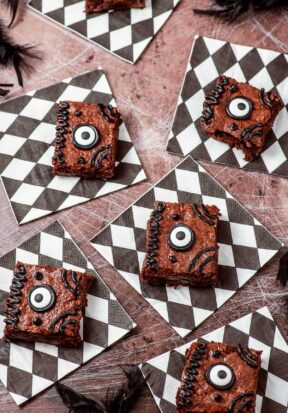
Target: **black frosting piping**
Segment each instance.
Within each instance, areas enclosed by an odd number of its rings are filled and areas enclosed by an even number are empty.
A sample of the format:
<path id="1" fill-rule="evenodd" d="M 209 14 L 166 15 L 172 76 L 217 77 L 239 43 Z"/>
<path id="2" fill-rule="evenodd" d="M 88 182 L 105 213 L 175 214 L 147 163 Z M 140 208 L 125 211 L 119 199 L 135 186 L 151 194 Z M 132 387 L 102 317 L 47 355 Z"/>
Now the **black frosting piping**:
<path id="1" fill-rule="evenodd" d="M 235 407 L 237 402 L 245 398 L 251 403 L 253 400 L 252 396 L 254 396 L 254 392 L 253 391 L 249 391 L 251 392 L 242 393 L 232 400 L 228 408 L 227 413 L 235 413 L 234 410 Z M 246 404 L 241 406 L 242 403 L 240 403 L 239 408 L 238 406 L 237 413 L 243 413 L 241 412 L 244 410 L 242 410 L 246 405 Z"/>
<path id="2" fill-rule="evenodd" d="M 259 367 L 258 360 L 256 356 L 252 353 L 248 347 L 247 348 L 243 348 L 240 343 L 237 348 L 237 352 L 243 361 L 250 367 L 255 369 Z"/>
<path id="3" fill-rule="evenodd" d="M 259 95 L 260 101 L 263 107 L 267 109 L 272 110 L 274 106 L 274 102 L 270 97 L 270 92 L 266 93 L 264 89 L 263 88 L 259 90 Z"/>
<path id="4" fill-rule="evenodd" d="M 216 247 L 210 246 L 209 246 L 198 252 L 195 256 L 191 261 L 188 267 L 188 271 L 191 272 L 195 265 L 198 260 L 206 253 L 212 251 L 216 251 Z M 211 258 L 213 259 L 214 258 L 214 254 Z M 202 264 L 205 264 L 203 263 L 207 260 L 204 260 Z M 209 263 L 207 261 L 205 265 Z M 200 266 L 199 267 L 200 269 Z"/>
<path id="5" fill-rule="evenodd" d="M 204 210 L 203 206 L 205 205 L 201 205 L 202 211 L 199 210 L 199 205 L 195 204 L 192 205 L 195 215 L 203 221 L 211 226 L 215 226 L 217 222 L 209 220 L 208 218 L 218 218 L 209 214 L 209 215 L 206 213 L 207 209 L 205 208 Z"/>
<path id="6" fill-rule="evenodd" d="M 240 136 L 243 140 L 245 142 L 250 142 L 253 138 L 254 136 L 258 136 L 262 137 L 263 133 L 263 125 L 260 123 L 253 125 L 246 128 L 241 132 Z"/>
<path id="7" fill-rule="evenodd" d="M 219 217 L 216 215 L 214 215 L 210 213 L 209 212 L 208 208 L 203 204 L 201 204 L 202 209 L 208 217 L 213 219 L 217 219 Z"/>
<path id="8" fill-rule="evenodd" d="M 80 294 L 80 290 L 79 287 L 81 283 L 81 278 L 79 279 L 77 279 L 77 273 L 73 271 L 72 270 L 71 277 L 76 286 L 76 288 L 73 288 L 67 279 L 67 270 L 63 269 L 61 274 L 61 278 L 64 285 L 66 289 L 67 289 L 76 297 Z M 77 282 L 75 281 L 76 279 L 77 281 Z"/>
<path id="9" fill-rule="evenodd" d="M 242 401 L 239 405 L 237 413 L 240 413 L 244 411 L 245 407 L 250 407 L 252 403 L 253 399 L 252 398 L 248 398 L 250 399 L 242 400 Z"/>
<path id="10" fill-rule="evenodd" d="M 149 233 L 147 247 L 147 255 L 145 261 L 145 265 L 151 268 L 155 272 L 159 271 L 159 266 L 156 258 L 158 255 L 157 251 L 159 248 L 159 233 L 160 227 L 159 223 L 163 218 L 162 212 L 164 211 L 165 207 L 165 202 L 159 202 L 151 214 L 150 219 L 149 229 Z"/>
<path id="11" fill-rule="evenodd" d="M 112 105 L 110 105 L 106 106 L 100 103 L 99 105 L 98 103 L 98 110 L 100 115 L 109 123 L 115 123 L 119 122 L 119 114 L 117 111 L 116 114 L 113 110 L 113 109 Z M 120 122 L 121 124 L 121 119 Z"/>
<path id="12" fill-rule="evenodd" d="M 69 319 L 65 321 L 60 325 L 60 331 L 63 332 L 64 332 L 65 329 L 67 325 L 74 325 L 78 324 L 78 321 L 75 319 Z"/>
<path id="13" fill-rule="evenodd" d="M 229 79 L 225 76 L 221 76 L 219 80 L 221 80 L 217 83 L 215 87 L 211 92 L 211 94 L 205 96 L 205 100 L 203 106 L 204 110 L 202 111 L 202 115 L 201 119 L 203 120 L 205 124 L 208 124 L 209 122 L 213 117 L 213 108 L 211 108 L 215 105 L 217 105 L 220 103 L 220 99 L 224 93 L 225 92 L 225 88 L 229 83 Z"/>
<path id="14" fill-rule="evenodd" d="M 199 265 L 198 270 L 200 272 L 202 272 L 205 266 L 210 263 L 210 262 L 214 260 L 214 256 L 211 256 L 207 258 Z"/>
<path id="15" fill-rule="evenodd" d="M 99 168 L 99 169 L 103 167 L 103 160 L 105 159 L 112 154 L 112 151 L 110 150 L 112 147 L 112 145 L 110 143 L 109 145 L 105 145 L 100 147 L 93 155 L 90 161 L 90 165 L 95 167 Z"/>
<path id="16" fill-rule="evenodd" d="M 112 153 L 109 149 L 108 151 L 101 153 L 97 159 L 95 163 L 97 167 L 101 168 L 102 166 L 103 168 L 103 160 L 108 158 L 108 156 L 112 155 Z"/>
<path id="17" fill-rule="evenodd" d="M 195 350 L 190 357 L 189 364 L 186 369 L 186 373 L 182 381 L 181 386 L 178 391 L 177 395 L 177 399 L 179 398 L 182 400 L 178 400 L 177 403 L 180 406 L 188 408 L 192 406 L 192 402 L 191 397 L 193 396 L 194 382 L 197 381 L 198 370 L 200 367 L 200 362 L 204 356 L 207 344 L 203 342 L 199 342 L 196 350 Z"/>
<path id="18" fill-rule="evenodd" d="M 74 315 L 77 314 L 77 310 L 76 309 L 73 309 L 66 311 L 59 315 L 53 319 L 49 326 L 49 330 L 53 330 L 58 322 L 63 319 L 70 315 Z M 60 327 L 60 331 L 61 329 L 61 327 L 64 322 L 63 322 Z M 69 320 L 73 320 L 75 319 L 71 319 Z M 76 320 L 75 320 L 76 322 L 78 321 Z M 75 324 L 74 322 L 73 324 Z"/>
<path id="19" fill-rule="evenodd" d="M 81 283 L 81 277 L 79 280 L 77 277 L 77 273 L 74 271 L 72 271 L 71 275 L 72 279 L 76 286 L 79 286 Z"/>
<path id="20" fill-rule="evenodd" d="M 5 318 L 4 321 L 7 325 L 10 324 L 16 327 L 19 321 L 18 316 L 20 314 L 20 310 L 18 306 L 20 302 L 19 298 L 22 294 L 21 290 L 23 289 L 26 280 L 25 273 L 26 275 L 26 270 L 24 265 L 18 265 L 18 271 L 15 271 L 11 286 L 10 287 L 10 294 L 6 302 L 7 310 L 6 308 L 5 314 L 7 314 L 8 318 Z"/>
<path id="21" fill-rule="evenodd" d="M 70 106 L 68 102 L 60 102 L 58 106 L 57 121 L 56 131 L 55 148 L 55 154 L 52 159 L 59 163 L 59 164 L 63 164 L 65 161 L 61 158 L 63 158 L 63 152 L 60 150 L 65 147 L 65 143 L 66 139 L 65 135 L 68 133 L 67 127 L 69 127 L 67 114 L 70 113 L 65 109 L 69 109 Z"/>

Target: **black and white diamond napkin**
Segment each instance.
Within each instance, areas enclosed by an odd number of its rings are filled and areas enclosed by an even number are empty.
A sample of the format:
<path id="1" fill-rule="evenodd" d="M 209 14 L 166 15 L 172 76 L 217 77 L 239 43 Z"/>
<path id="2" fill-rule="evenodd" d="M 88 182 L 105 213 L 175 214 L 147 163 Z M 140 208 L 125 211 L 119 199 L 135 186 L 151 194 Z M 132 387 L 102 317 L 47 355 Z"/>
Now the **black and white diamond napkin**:
<path id="1" fill-rule="evenodd" d="M 155 309 L 182 337 L 186 336 L 219 308 L 265 264 L 278 252 L 282 245 L 269 231 L 248 212 L 210 175 L 197 163 L 188 157 L 110 224 L 94 237 L 91 242 L 95 248 Z M 213 204 L 217 206 L 221 212 L 218 241 L 219 249 L 219 282 L 216 288 L 206 288 L 202 289 L 183 287 L 153 287 L 141 283 L 139 276 L 145 254 L 145 245 L 146 225 L 155 200 L 160 201 Z"/>
<path id="2" fill-rule="evenodd" d="M 30 343 L 19 341 L 15 343 L 6 343 L 0 339 L 0 379 L 11 395 L 15 402 L 19 405 L 55 383 L 106 349 L 129 333 L 136 326 L 103 281 L 95 271 L 91 264 L 77 247 L 70 235 L 60 223 L 56 222 L 1 258 L 0 259 L 0 334 L 2 338 L 4 326 L 4 308 L 5 300 L 9 293 L 9 289 L 13 275 L 13 270 L 17 261 L 21 261 L 31 264 L 46 264 L 56 267 L 63 267 L 77 271 L 88 272 L 96 275 L 96 282 L 88 293 L 88 305 L 85 311 L 85 315 L 81 323 L 81 332 L 83 343 L 79 349 L 73 349 L 59 348 L 55 346 L 41 343 Z"/>
<path id="3" fill-rule="evenodd" d="M 196 159 L 225 164 L 249 170 L 284 176 L 288 176 L 288 147 L 287 143 L 288 135 L 288 55 L 264 49 L 239 45 L 205 37 L 196 37 L 192 49 L 185 75 L 184 82 L 179 97 L 171 131 L 169 137 L 167 151 L 183 156 L 190 154 Z M 205 95 L 214 85 L 219 74 L 230 76 L 241 82 L 247 82 L 256 87 L 276 91 L 280 96 L 285 106 L 280 112 L 268 137 L 262 154 L 255 162 L 249 162 L 243 160 L 244 155 L 242 151 L 230 148 L 227 144 L 215 140 L 208 136 L 201 128 L 199 123 Z"/>
<path id="4" fill-rule="evenodd" d="M 146 7 L 143 9 L 136 9 L 89 14 L 85 14 L 85 1 L 73 0 L 30 0 L 30 7 L 31 7 L 49 18 L 86 38 L 126 61 L 131 63 L 135 63 L 153 38 L 166 22 L 179 2 L 181 0 L 146 0 Z"/>
<path id="5" fill-rule="evenodd" d="M 0 105 L 0 174 L 13 211 L 18 223 L 23 224 L 44 216 L 110 193 L 145 180 L 146 176 L 124 123 L 120 126 L 117 159 L 117 171 L 115 177 L 107 181 L 95 180 L 83 180 L 78 177 L 53 176 L 52 171 L 53 142 L 55 138 L 55 104 L 61 100 L 72 100 L 116 105 L 106 77 L 102 69 L 97 70 L 74 77 L 37 91 L 30 92 L 24 96 L 11 100 Z"/>
<path id="6" fill-rule="evenodd" d="M 275 323 L 269 310 L 266 306 L 257 311 L 247 315 L 202 337 L 206 341 L 224 342 L 233 345 L 241 344 L 263 351 L 256 401 L 256 413 L 287 413 L 288 401 L 288 346 Z M 179 386 L 180 386 L 181 376 L 184 366 L 185 352 L 190 346 L 192 342 L 184 345 L 145 362 L 140 367 L 151 391 L 155 401 L 162 413 L 176 413 L 175 397 Z"/>

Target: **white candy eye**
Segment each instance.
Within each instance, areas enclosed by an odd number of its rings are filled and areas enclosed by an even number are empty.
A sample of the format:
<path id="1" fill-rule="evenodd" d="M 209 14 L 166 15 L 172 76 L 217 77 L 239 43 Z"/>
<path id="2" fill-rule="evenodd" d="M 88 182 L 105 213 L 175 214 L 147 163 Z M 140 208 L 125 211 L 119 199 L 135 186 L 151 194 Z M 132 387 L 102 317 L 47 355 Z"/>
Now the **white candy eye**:
<path id="1" fill-rule="evenodd" d="M 54 290 L 48 285 L 40 285 L 42 286 L 37 286 L 31 289 L 28 296 L 29 306 L 35 311 L 40 312 L 44 312 L 52 308 L 55 304 L 56 300 L 56 296 Z"/>
<path id="2" fill-rule="evenodd" d="M 90 125 L 86 124 L 88 125 L 80 125 L 76 127 L 73 131 L 73 142 L 76 147 L 80 149 L 90 149 L 96 145 L 98 143 L 99 139 L 99 135 L 98 131 L 94 126 Z"/>
<path id="3" fill-rule="evenodd" d="M 231 388 L 234 383 L 235 379 L 235 376 L 233 371 L 231 367 L 226 364 L 222 363 L 218 363 L 213 365 L 207 370 L 205 375 L 206 377 L 207 382 L 215 388 L 225 390 Z"/>
<path id="4" fill-rule="evenodd" d="M 247 98 L 242 96 L 237 96 L 239 97 L 236 97 L 230 101 L 227 107 L 227 112 L 230 117 L 236 119 L 244 119 L 248 118 L 253 108 L 251 100 Z"/>
<path id="5" fill-rule="evenodd" d="M 184 224 L 179 224 L 175 226 L 174 226 L 170 232 L 168 238 L 168 242 L 171 247 L 176 250 L 186 250 L 192 246 L 194 239 L 194 233 L 191 228 Z"/>

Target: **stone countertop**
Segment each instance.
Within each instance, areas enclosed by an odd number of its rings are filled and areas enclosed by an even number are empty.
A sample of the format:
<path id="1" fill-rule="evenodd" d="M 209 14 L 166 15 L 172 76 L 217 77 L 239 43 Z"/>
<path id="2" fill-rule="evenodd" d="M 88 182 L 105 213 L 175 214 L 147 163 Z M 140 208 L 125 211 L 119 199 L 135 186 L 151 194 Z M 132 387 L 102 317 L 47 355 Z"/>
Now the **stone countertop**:
<path id="1" fill-rule="evenodd" d="M 148 47 L 136 65 L 125 63 L 107 52 L 30 10 L 25 13 L 22 19 L 13 30 L 13 36 L 21 43 L 36 42 L 43 53 L 44 61 L 35 63 L 35 71 L 25 82 L 27 91 L 46 86 L 70 76 L 91 70 L 101 65 L 106 72 L 118 105 L 148 175 L 148 181 L 104 197 L 19 227 L 14 218 L 2 186 L 0 186 L 0 255 L 4 254 L 57 219 L 62 222 L 137 324 L 133 334 L 79 369 L 62 381 L 91 397 L 105 395 L 108 387 L 115 389 L 123 382 L 120 366 L 129 363 L 139 363 L 177 346 L 265 305 L 269 306 L 284 335 L 288 336 L 288 317 L 285 305 L 288 295 L 275 281 L 280 253 L 215 314 L 208 319 L 192 334 L 184 340 L 177 335 L 143 298 L 139 296 L 93 248 L 88 242 L 93 236 L 180 161 L 179 157 L 168 154 L 165 150 L 166 142 L 192 43 L 193 36 L 198 34 L 244 44 L 274 49 L 281 52 L 288 52 L 288 36 L 287 31 L 288 13 L 269 12 L 257 15 L 245 15 L 231 26 L 215 18 L 193 15 L 192 8 L 205 6 L 208 2 L 200 0 L 182 0 L 168 22 Z M 220 165 L 203 163 L 207 170 L 288 247 L 288 179 L 252 172 L 247 172 Z M 38 413 L 67 412 L 53 386 L 23 407 L 21 412 Z M 158 409 L 147 388 L 132 412 L 157 413 Z M 19 411 L 4 387 L 0 384 L 0 412 L 11 413 Z M 13 71 L 2 71 L 1 82 L 15 80 Z M 16 87 L 11 96 L 21 95 L 23 90 Z"/>

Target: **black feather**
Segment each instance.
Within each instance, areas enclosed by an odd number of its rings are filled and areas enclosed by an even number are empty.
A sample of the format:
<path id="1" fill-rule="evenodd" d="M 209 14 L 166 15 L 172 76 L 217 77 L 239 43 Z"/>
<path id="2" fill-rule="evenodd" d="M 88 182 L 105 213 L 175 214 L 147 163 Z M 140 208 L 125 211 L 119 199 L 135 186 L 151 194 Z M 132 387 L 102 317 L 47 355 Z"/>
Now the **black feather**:
<path id="1" fill-rule="evenodd" d="M 37 49 L 33 46 L 29 45 L 19 45 L 14 42 L 6 32 L 3 26 L 0 21 L 0 66 L 9 67 L 14 67 L 16 72 L 19 85 L 23 87 L 23 78 L 22 73 L 24 72 L 28 73 L 33 70 L 32 65 L 25 60 L 29 58 L 36 59 L 42 59 L 37 53 Z"/>
<path id="2" fill-rule="evenodd" d="M 2 0 L 6 7 L 10 10 L 11 16 L 11 20 L 8 27 L 11 27 L 16 17 L 19 6 L 19 0 Z"/>
<path id="3" fill-rule="evenodd" d="M 277 279 L 283 287 L 285 287 L 287 283 L 288 279 L 288 252 L 287 252 L 281 257 L 280 261 L 279 268 L 277 276 Z"/>
<path id="4" fill-rule="evenodd" d="M 129 369 L 123 369 L 127 379 L 126 383 L 115 393 L 107 393 L 106 398 L 104 401 L 107 411 L 107 413 L 127 413 L 131 409 L 138 397 L 145 383 L 143 375 L 138 367 L 136 367 Z"/>
<path id="5" fill-rule="evenodd" d="M 194 9 L 194 13 L 212 15 L 221 17 L 231 22 L 235 20 L 242 14 L 248 11 L 266 11 L 274 9 L 284 8 L 288 6 L 287 0 L 213 0 L 212 7 L 207 9 Z"/>
<path id="6" fill-rule="evenodd" d="M 143 375 L 138 367 L 134 367 L 129 369 L 123 369 L 127 379 L 124 385 L 116 392 L 112 392 L 108 391 L 104 400 L 93 400 L 88 398 L 81 394 L 76 392 L 68 387 L 58 383 L 56 384 L 56 388 L 63 401 L 64 405 L 70 409 L 69 412 L 78 413 L 128 413 L 131 408 L 137 399 L 145 383 Z"/>
<path id="7" fill-rule="evenodd" d="M 11 84 L 0 84 L 0 95 L 1 97 L 5 97 L 9 92 L 9 88 L 13 87 L 15 85 Z"/>
<path id="8" fill-rule="evenodd" d="M 0 95 L 1 97 L 5 97 L 9 92 L 9 90 L 5 89 L 4 89 L 0 87 Z"/>
<path id="9" fill-rule="evenodd" d="M 98 403 L 98 402 L 88 398 L 81 394 L 76 392 L 70 388 L 60 383 L 56 383 L 56 389 L 61 397 L 63 402 L 66 407 L 68 407 L 70 412 L 79 413 L 106 413 L 105 407 L 101 404 Z"/>

